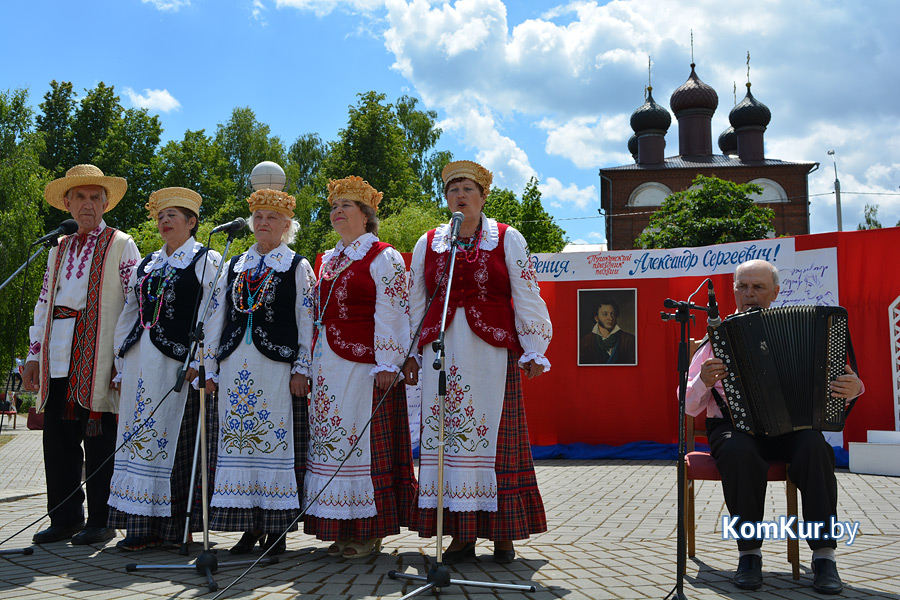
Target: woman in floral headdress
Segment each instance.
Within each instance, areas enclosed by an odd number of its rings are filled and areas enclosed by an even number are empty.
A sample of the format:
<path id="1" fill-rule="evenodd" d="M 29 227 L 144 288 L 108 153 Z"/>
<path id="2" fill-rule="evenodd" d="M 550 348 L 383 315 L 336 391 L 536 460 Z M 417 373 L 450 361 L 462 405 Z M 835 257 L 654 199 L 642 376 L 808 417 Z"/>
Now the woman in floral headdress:
<path id="1" fill-rule="evenodd" d="M 493 176 L 487 169 L 471 161 L 456 161 L 443 168 L 444 191 L 450 211 L 463 213 L 447 317 L 445 361 L 447 375 L 443 489 L 443 531 L 454 538 L 442 558 L 446 565 L 474 559 L 477 537 L 494 541 L 493 561 L 507 564 L 516 557 L 512 542 L 546 530 L 546 519 L 535 476 L 525 416 L 520 370 L 531 379 L 551 367 L 545 356 L 552 332 L 548 311 L 543 302 L 524 238 L 513 228 L 486 217 L 482 212 Z M 412 325 L 424 321 L 418 344 L 424 363 L 430 365 L 435 357 L 430 343 L 438 338 L 446 290 L 445 269 L 451 248 L 448 224 L 426 233 L 417 241 L 410 271 L 410 312 Z M 415 528 L 423 538 L 436 535 L 438 479 L 437 453 L 439 429 L 438 372 L 430 368 L 423 369 L 419 488 L 419 520 Z M 416 383 L 418 365 L 410 358 L 403 371 L 408 383 Z M 427 298 L 438 288 L 439 292 L 426 314 Z"/>
<path id="2" fill-rule="evenodd" d="M 399 374 L 410 339 L 405 266 L 402 256 L 391 246 L 378 240 L 376 211 L 383 195 L 359 177 L 354 176 L 328 182 L 331 223 L 342 240 L 324 255 L 316 292 L 316 339 L 314 349 L 310 419 L 310 444 L 305 492 L 307 512 L 304 532 L 332 542 L 327 554 L 359 559 L 379 550 L 382 538 L 399 532 L 399 526 L 407 526 L 416 495 L 405 394 L 401 383 L 388 390 Z M 387 393 L 379 408 L 377 402 Z"/>
<path id="3" fill-rule="evenodd" d="M 179 544 L 183 534 L 197 424 L 199 394 L 185 386 L 181 392 L 166 394 L 175 383 L 178 370 L 183 366 L 191 345 L 189 335 L 197 320 L 196 308 L 202 304 L 212 289 L 221 256 L 195 241 L 202 198 L 198 193 L 186 188 L 172 187 L 153 192 L 147 205 L 149 219 L 154 219 L 164 243 L 161 249 L 148 255 L 132 273 L 125 305 L 115 331 L 115 353 L 121 392 L 118 439 L 127 442 L 116 455 L 109 499 L 109 528 L 127 529 L 127 537 L 116 544 L 118 548 L 129 552 L 170 543 Z M 197 375 L 191 368 L 187 373 L 188 382 Z M 191 523 L 194 530 L 199 530 L 199 523 Z"/>
<path id="4" fill-rule="evenodd" d="M 307 444 L 307 401 L 313 321 L 311 292 L 316 278 L 308 261 L 288 247 L 300 226 L 292 217 L 296 199 L 280 190 L 264 189 L 255 191 L 248 199 L 251 214 L 250 225 L 257 242 L 245 253 L 230 260 L 219 282 L 218 307 L 208 326 L 208 348 L 216 357 L 207 359 L 207 392 L 218 390 L 217 409 L 211 409 L 210 438 L 218 442 L 210 464 L 216 473 L 210 504 L 210 529 L 245 532 L 231 551 L 235 555 L 249 552 L 259 539 L 276 554 L 285 551 L 284 533 L 297 527 L 292 524 L 299 514 Z"/>

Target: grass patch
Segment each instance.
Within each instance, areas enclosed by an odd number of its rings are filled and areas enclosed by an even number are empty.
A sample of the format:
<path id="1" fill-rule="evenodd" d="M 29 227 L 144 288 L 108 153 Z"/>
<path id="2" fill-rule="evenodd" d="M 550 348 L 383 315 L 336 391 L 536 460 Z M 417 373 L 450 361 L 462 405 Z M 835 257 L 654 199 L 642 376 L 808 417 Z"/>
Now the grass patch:
<path id="1" fill-rule="evenodd" d="M 0 435 L 0 447 L 1 447 L 11 440 L 12 440 L 14 436 L 7 434 L 3 434 L 5 435 Z"/>

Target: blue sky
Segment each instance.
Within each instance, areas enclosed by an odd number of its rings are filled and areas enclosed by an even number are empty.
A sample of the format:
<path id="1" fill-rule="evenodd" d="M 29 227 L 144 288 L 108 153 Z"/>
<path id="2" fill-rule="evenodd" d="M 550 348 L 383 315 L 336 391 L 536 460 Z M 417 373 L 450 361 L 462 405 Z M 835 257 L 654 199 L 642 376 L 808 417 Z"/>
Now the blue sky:
<path id="1" fill-rule="evenodd" d="M 741 100 L 747 78 L 746 51 L 751 53 L 750 74 L 754 94 L 774 115 L 765 135 L 767 157 L 822 163 L 809 178 L 812 232 L 836 230 L 833 162 L 826 150 L 834 149 L 842 191 L 844 229 L 854 229 L 863 218 L 863 205 L 878 203 L 881 223 L 893 226 L 900 218 L 900 81 L 895 64 L 900 54 L 900 11 L 893 0 L 844 1 L 778 0 L 731 1 L 627 0 L 611 2 L 364 0 L 36 0 L 2 2 L 0 18 L 7 26 L 0 40 L 0 88 L 27 87 L 36 107 L 52 79 L 71 82 L 80 93 L 102 81 L 115 87 L 125 107 L 142 106 L 161 116 L 165 139 L 180 139 L 186 129 L 214 130 L 238 106 L 248 106 L 288 145 L 301 133 L 314 132 L 334 140 L 359 92 L 376 90 L 392 101 L 407 93 L 437 112 L 444 131 L 438 147 L 484 164 L 495 173 L 495 184 L 520 192 L 531 175 L 540 179 L 544 204 L 574 242 L 603 242 L 603 219 L 598 217 L 598 168 L 631 163 L 626 147 L 630 114 L 642 103 L 649 55 L 655 99 L 668 108 L 668 97 L 690 74 L 692 30 L 698 76 L 717 90 L 720 105 L 713 119 L 713 142 L 726 127 L 735 83 Z M 666 156 L 678 154 L 675 120 L 667 135 Z"/>

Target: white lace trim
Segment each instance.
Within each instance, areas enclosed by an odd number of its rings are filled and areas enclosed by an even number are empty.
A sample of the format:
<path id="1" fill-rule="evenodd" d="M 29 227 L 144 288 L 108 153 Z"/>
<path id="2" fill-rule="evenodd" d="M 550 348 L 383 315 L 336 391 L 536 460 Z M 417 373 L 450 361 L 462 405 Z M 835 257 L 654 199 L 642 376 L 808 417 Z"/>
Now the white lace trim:
<path id="1" fill-rule="evenodd" d="M 400 369 L 397 365 L 387 364 L 378 364 L 370 370 L 369 375 L 374 376 L 380 372 L 387 372 L 396 373 L 400 371 Z M 402 373 L 398 381 L 403 381 Z"/>
<path id="2" fill-rule="evenodd" d="M 300 374 L 309 377 L 311 376 L 311 370 L 309 366 L 300 364 L 296 364 L 292 366 L 291 374 Z"/>
<path id="3" fill-rule="evenodd" d="M 497 220 L 487 218 L 482 212 L 481 216 L 482 230 L 482 237 L 479 245 L 480 249 L 488 251 L 495 250 L 499 243 L 499 232 Z M 435 233 L 431 247 L 433 251 L 440 254 L 448 251 L 449 224 L 444 224 L 435 229 Z"/>
<path id="4" fill-rule="evenodd" d="M 380 239 L 372 233 L 365 233 L 352 242 L 346 249 L 341 239 L 337 244 L 333 250 L 327 251 L 323 258 L 323 265 L 335 252 L 340 253 L 342 250 L 351 260 L 359 260 L 365 257 L 371 248 Z"/>
<path id="5" fill-rule="evenodd" d="M 532 360 L 536 363 L 545 366 L 544 373 L 549 372 L 551 365 L 548 359 L 544 355 L 531 351 L 523 354 L 518 361 L 522 366 Z"/>
<path id="6" fill-rule="evenodd" d="M 275 272 L 282 273 L 288 271 L 290 267 L 295 253 L 282 242 L 280 245 L 265 255 L 263 260 L 266 267 L 271 267 Z M 256 268 L 258 266 L 261 256 L 258 250 L 258 244 L 254 244 L 251 248 L 246 251 L 236 262 L 233 268 L 235 273 L 239 273 Z"/>
<path id="7" fill-rule="evenodd" d="M 167 265 L 177 269 L 183 269 L 188 267 L 203 246 L 192 237 L 191 237 L 170 256 L 166 255 L 166 244 L 159 250 L 154 253 L 154 259 L 148 262 L 143 269 L 144 273 L 149 273 L 153 271 L 161 269 Z"/>

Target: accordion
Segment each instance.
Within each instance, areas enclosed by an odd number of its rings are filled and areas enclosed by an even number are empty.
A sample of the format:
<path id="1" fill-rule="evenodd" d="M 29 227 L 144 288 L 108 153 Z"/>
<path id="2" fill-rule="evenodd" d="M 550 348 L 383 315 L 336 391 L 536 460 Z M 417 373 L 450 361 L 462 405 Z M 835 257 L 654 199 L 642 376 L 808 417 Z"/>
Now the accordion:
<path id="1" fill-rule="evenodd" d="M 731 316 L 709 332 L 713 353 L 725 363 L 727 373 L 722 382 L 725 393 L 725 404 L 735 428 L 753 435 L 777 436 L 801 429 L 828 431 L 842 431 L 846 415 L 844 398 L 832 398 L 829 384 L 844 373 L 849 347 L 852 361 L 852 347 L 849 336 L 846 308 L 830 306 L 792 306 L 772 309 L 755 309 Z"/>

